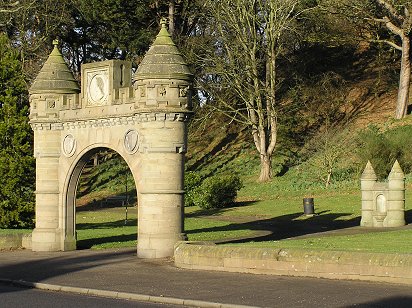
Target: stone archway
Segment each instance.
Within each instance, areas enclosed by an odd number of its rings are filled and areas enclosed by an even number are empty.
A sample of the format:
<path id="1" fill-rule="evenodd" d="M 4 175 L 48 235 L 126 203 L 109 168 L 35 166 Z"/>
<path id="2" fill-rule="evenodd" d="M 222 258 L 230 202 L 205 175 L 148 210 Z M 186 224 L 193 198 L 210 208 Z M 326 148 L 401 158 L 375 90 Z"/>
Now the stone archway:
<path id="1" fill-rule="evenodd" d="M 187 141 L 187 121 L 190 116 L 190 89 L 192 77 L 164 24 L 159 34 L 132 78 L 130 61 L 111 60 L 82 65 L 81 90 L 74 79 L 55 43 L 55 47 L 30 89 L 30 99 L 31 103 L 30 122 L 34 131 L 36 166 L 36 226 L 32 235 L 32 250 L 40 251 L 72 250 L 76 248 L 73 205 L 78 178 L 87 156 L 102 147 L 110 148 L 120 154 L 128 165 L 133 175 L 138 193 L 139 204 L 138 233 L 138 257 L 159 258 L 173 255 L 174 243 L 184 238 L 183 217 L 183 187 L 184 157 Z"/>
<path id="2" fill-rule="evenodd" d="M 64 213 L 63 229 L 65 230 L 64 239 L 64 250 L 76 250 L 76 197 L 78 189 L 79 181 L 85 166 L 95 154 L 105 150 L 110 150 L 111 152 L 119 154 L 120 158 L 125 162 L 132 174 L 133 179 L 132 183 L 135 188 L 135 181 L 136 177 L 133 173 L 130 167 L 123 157 L 116 151 L 107 147 L 100 146 L 98 147 L 94 147 L 90 149 L 85 149 L 86 153 L 81 153 L 76 161 L 74 161 L 74 165 L 67 174 L 66 182 L 64 185 L 66 191 L 64 192 L 65 198 L 63 201 L 63 208 L 66 212 Z"/>

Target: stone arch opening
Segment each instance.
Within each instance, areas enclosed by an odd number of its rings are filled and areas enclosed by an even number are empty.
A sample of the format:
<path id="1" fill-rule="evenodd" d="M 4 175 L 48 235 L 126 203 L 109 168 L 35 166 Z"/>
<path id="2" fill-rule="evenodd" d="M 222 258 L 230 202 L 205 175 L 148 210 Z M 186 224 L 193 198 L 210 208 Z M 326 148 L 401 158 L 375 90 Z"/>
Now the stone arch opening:
<path id="1" fill-rule="evenodd" d="M 82 174 L 86 166 L 93 160 L 95 156 L 106 152 L 106 156 L 110 155 L 116 156 L 113 158 L 115 161 L 117 156 L 120 163 L 124 163 L 131 175 L 130 177 L 126 176 L 126 183 L 127 187 L 126 192 L 135 194 L 130 199 L 124 201 L 137 200 L 137 188 L 135 184 L 134 176 L 131 168 L 121 154 L 111 148 L 99 146 L 95 148 L 90 149 L 82 155 L 80 157 L 75 164 L 68 178 L 68 182 L 66 186 L 65 201 L 63 208 L 65 212 L 64 231 L 65 229 L 65 250 L 73 250 L 78 248 L 76 244 L 77 240 L 76 231 L 76 219 L 77 205 L 76 201 L 79 193 L 79 182 L 82 176 Z M 106 207 L 108 198 L 107 200 L 100 200 L 99 203 L 102 211 Z M 114 198 L 110 201 L 116 201 Z M 117 192 L 121 192 L 120 188 Z"/>

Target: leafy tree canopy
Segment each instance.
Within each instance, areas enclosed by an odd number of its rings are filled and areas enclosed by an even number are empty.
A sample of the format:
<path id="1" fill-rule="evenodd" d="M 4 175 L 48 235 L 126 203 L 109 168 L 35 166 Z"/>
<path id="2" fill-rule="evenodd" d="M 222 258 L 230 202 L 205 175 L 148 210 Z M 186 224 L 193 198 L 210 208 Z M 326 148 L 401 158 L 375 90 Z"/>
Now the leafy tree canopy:
<path id="1" fill-rule="evenodd" d="M 22 72 L 22 68 L 18 53 L 14 49 L 5 35 L 0 34 L 0 176 L 1 180 L 0 191 L 0 228 L 31 227 L 33 223 L 34 205 L 34 159 L 32 156 L 32 133 L 28 121 L 28 97 L 25 83 Z"/>

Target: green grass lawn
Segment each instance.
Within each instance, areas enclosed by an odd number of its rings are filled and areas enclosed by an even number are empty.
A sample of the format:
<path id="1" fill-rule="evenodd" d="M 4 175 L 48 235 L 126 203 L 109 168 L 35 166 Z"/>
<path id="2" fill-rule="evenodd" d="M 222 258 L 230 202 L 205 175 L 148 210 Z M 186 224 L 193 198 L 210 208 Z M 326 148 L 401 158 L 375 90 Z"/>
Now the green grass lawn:
<path id="1" fill-rule="evenodd" d="M 87 248 L 98 249 L 129 247 L 136 246 L 137 232 L 137 211 L 136 207 L 129 207 L 128 210 L 127 221 L 125 220 L 126 216 L 124 207 L 116 207 L 112 208 L 108 208 L 89 210 L 85 211 L 79 210 L 76 213 L 77 244 L 78 249 L 85 249 Z"/>
<path id="2" fill-rule="evenodd" d="M 311 196 L 315 197 L 315 211 L 317 215 L 310 217 L 302 215 L 303 209 L 302 200 L 306 195 L 304 191 L 289 191 L 277 192 L 266 187 L 260 191 L 255 189 L 252 196 L 247 187 L 239 193 L 239 201 L 235 207 L 213 210 L 205 210 L 195 207 L 186 208 L 185 229 L 190 241 L 213 241 L 221 243 L 260 247 L 287 248 L 298 248 L 359 251 L 412 253 L 412 229 L 404 228 L 396 229 L 365 229 L 359 227 L 360 219 L 360 193 L 349 189 L 322 190 L 311 192 Z M 136 247 L 136 236 L 137 212 L 136 208 L 129 209 L 129 220 L 125 226 L 124 221 L 125 215 L 123 207 L 90 211 L 77 211 L 77 222 L 78 248 L 100 249 L 118 247 Z M 410 223 L 412 219 L 412 210 L 407 208 L 407 219 Z M 407 205 L 411 202 L 412 196 L 408 191 L 407 196 Z M 274 191 L 273 195 L 268 193 Z"/>
<path id="3" fill-rule="evenodd" d="M 32 232 L 32 230 L 30 229 L 0 229 L 0 237 L 1 235 L 12 234 L 27 234 Z"/>
<path id="4" fill-rule="evenodd" d="M 297 248 L 321 250 L 331 250 L 352 251 L 373 252 L 396 253 L 412 253 L 412 229 L 408 229 L 406 230 L 402 230 L 382 232 L 371 232 L 352 235 L 331 236 L 307 238 L 303 239 L 288 239 L 276 241 L 253 242 L 243 243 L 241 245 L 252 247 L 277 248 Z"/>
<path id="5" fill-rule="evenodd" d="M 286 190 L 280 191 L 276 189 L 276 179 L 273 182 L 261 185 L 246 182 L 245 186 L 239 193 L 238 202 L 235 207 L 206 211 L 196 207 L 185 208 L 185 230 L 190 241 L 213 241 L 230 245 L 234 244 L 257 247 L 290 248 L 301 248 L 335 250 L 412 253 L 412 228 L 386 229 L 368 229 L 360 228 L 360 191 L 349 188 L 345 188 L 311 191 L 309 195 L 315 198 L 315 216 L 309 217 L 303 215 L 302 199 L 308 195 L 308 191 L 296 190 Z M 125 225 L 125 208 L 121 207 L 109 208 L 86 210 L 78 209 L 76 214 L 77 244 L 79 249 L 100 249 L 122 247 L 136 247 L 137 229 L 137 209 L 129 206 L 127 223 Z M 408 223 L 412 223 L 412 194 L 409 186 L 406 201 L 406 218 Z M 0 230 L 0 234 L 19 232 L 27 233 L 31 230 Z"/>
<path id="6" fill-rule="evenodd" d="M 121 207 L 106 209 L 101 209 L 90 211 L 78 211 L 76 215 L 77 240 L 77 246 L 80 250 L 88 248 L 95 249 L 117 248 L 124 247 L 135 247 L 137 236 L 137 211 L 136 207 L 129 208 L 127 222 L 125 225 L 125 209 Z M 217 241 L 234 238 L 241 236 L 249 236 L 254 233 L 247 230 L 232 230 L 228 227 L 232 223 L 199 217 L 190 217 L 185 220 L 185 227 L 189 240 L 196 241 L 202 241 L 206 240 Z"/>

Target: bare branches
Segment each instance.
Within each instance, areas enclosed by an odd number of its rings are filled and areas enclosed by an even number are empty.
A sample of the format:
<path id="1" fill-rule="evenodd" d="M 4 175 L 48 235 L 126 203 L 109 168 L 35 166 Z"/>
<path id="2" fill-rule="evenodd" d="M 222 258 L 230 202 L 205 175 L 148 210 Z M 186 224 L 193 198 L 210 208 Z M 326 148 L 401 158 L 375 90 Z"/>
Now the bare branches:
<path id="1" fill-rule="evenodd" d="M 392 47 L 397 50 L 402 51 L 402 46 L 400 46 L 393 42 L 388 40 L 381 40 L 377 39 L 379 40 L 370 40 L 371 42 L 378 43 L 383 43 L 388 45 Z"/>
<path id="2" fill-rule="evenodd" d="M 21 1 L 16 1 L 12 3 L 8 3 L 4 4 L 4 7 L 0 7 L 0 13 L 10 13 L 17 12 L 20 8 L 21 10 L 21 6 L 19 6 L 20 2 Z"/>
<path id="3" fill-rule="evenodd" d="M 372 18 L 372 20 L 376 22 L 385 24 L 386 28 L 392 32 L 392 33 L 401 37 L 404 33 L 403 29 L 397 26 L 386 16 L 382 18 Z"/>
<path id="4" fill-rule="evenodd" d="M 376 3 L 386 9 L 386 10 L 392 17 L 392 18 L 402 21 L 404 20 L 404 16 L 400 15 L 393 5 L 388 1 L 386 0 L 374 0 Z"/>
<path id="5" fill-rule="evenodd" d="M 253 137 L 254 143 L 261 159 L 261 171 L 260 180 L 265 181 L 270 179 L 271 158 L 275 150 L 277 142 L 278 120 L 277 116 L 280 105 L 276 95 L 280 80 L 276 74 L 276 59 L 282 51 L 285 34 L 295 31 L 295 20 L 303 11 L 297 7 L 302 2 L 298 0 L 207 0 L 212 26 L 210 30 L 214 40 L 214 45 L 206 52 L 208 56 L 203 61 L 207 66 L 204 89 L 211 92 L 213 100 L 208 106 L 229 117 L 231 121 L 237 121 L 248 126 Z M 210 83 L 208 78 L 213 78 Z"/>

